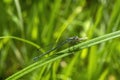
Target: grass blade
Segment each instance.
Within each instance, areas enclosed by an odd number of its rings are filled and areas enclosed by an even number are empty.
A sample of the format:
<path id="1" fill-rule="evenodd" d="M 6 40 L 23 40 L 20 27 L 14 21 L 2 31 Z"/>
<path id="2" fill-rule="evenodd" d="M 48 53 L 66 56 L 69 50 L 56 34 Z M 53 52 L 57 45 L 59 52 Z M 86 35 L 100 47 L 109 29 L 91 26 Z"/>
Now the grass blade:
<path id="1" fill-rule="evenodd" d="M 69 49 L 71 51 L 76 51 L 86 48 L 90 47 L 94 45 L 99 44 L 104 42 L 115 38 L 120 37 L 120 30 L 115 32 L 114 32 L 101 36 L 87 41 L 82 43 L 80 43 L 74 46 L 61 51 L 56 54 L 43 59 L 39 61 L 34 63 L 29 66 L 14 74 L 6 79 L 7 80 L 14 80 L 19 78 L 25 75 L 26 74 L 27 74 L 33 71 L 34 70 L 39 68 L 46 64 L 50 63 L 61 58 L 69 55 L 73 53 L 69 53 Z M 62 53 L 67 53 L 65 54 L 60 54 Z"/>

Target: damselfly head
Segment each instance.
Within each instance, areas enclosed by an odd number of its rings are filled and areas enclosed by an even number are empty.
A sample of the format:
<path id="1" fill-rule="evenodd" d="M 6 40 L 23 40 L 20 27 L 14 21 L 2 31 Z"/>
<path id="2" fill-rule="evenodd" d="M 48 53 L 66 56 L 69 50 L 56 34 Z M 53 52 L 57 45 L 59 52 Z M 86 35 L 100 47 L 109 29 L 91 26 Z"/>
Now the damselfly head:
<path id="1" fill-rule="evenodd" d="M 83 38 L 79 38 L 79 40 L 80 42 L 88 39 L 88 37 L 81 37 Z"/>
<path id="2" fill-rule="evenodd" d="M 89 38 L 86 37 L 80 38 L 77 36 L 72 36 L 74 37 L 71 37 L 67 40 L 70 40 L 72 42 L 80 42 L 85 40 Z"/>
<path id="3" fill-rule="evenodd" d="M 76 40 L 80 38 L 77 36 L 72 36 L 74 37 L 70 37 L 69 40 Z"/>

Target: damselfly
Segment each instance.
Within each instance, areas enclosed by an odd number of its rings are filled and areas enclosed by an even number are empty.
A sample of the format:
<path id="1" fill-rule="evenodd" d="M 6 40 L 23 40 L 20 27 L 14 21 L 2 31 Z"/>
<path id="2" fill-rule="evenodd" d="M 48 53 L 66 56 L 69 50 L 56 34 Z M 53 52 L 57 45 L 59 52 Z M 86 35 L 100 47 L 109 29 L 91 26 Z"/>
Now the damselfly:
<path id="1" fill-rule="evenodd" d="M 34 58 L 34 60 L 37 60 L 47 54 L 63 46 L 64 44 L 69 43 L 73 43 L 80 42 L 87 39 L 87 37 L 81 38 L 77 37 L 79 36 L 74 36 L 72 37 L 71 37 L 67 39 L 63 42 L 55 47 L 54 47 L 46 52 Z"/>

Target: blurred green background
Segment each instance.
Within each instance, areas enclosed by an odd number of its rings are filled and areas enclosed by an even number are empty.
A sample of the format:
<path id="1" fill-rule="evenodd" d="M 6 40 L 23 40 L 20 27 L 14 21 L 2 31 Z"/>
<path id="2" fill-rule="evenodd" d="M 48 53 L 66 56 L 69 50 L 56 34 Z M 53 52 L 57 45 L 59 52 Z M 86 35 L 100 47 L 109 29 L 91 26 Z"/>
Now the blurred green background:
<path id="1" fill-rule="evenodd" d="M 14 39 L 10 39 L 6 38 L 0 39 L 0 80 L 3 80 L 13 74 L 33 63 L 33 58 L 48 50 L 58 43 L 61 42 L 70 37 L 73 36 L 85 37 L 86 36 L 90 39 L 109 33 L 119 30 L 120 30 L 120 0 L 1 0 L 0 3 L 0 37 L 5 36 L 13 36 L 20 37 L 20 38 L 28 40 L 35 43 L 41 47 L 41 52 L 37 51 L 36 47 Z M 75 55 L 71 55 L 62 59 L 60 59 L 56 61 L 51 64 L 46 65 L 20 78 L 19 80 L 81 80 L 119 80 L 120 78 L 120 39 L 114 39 L 104 43 L 76 52 L 76 54 Z M 58 50 L 58 51 L 68 47 L 67 45 Z"/>

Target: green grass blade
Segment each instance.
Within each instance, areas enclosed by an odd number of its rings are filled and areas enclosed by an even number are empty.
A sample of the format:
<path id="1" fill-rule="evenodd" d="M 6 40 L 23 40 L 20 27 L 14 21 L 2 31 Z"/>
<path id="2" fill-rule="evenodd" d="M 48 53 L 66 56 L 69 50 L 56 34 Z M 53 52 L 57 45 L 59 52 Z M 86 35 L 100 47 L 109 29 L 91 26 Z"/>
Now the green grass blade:
<path id="1" fill-rule="evenodd" d="M 115 31 L 117 32 L 114 32 L 101 36 L 87 41 L 82 43 L 80 43 L 74 46 L 61 51 L 56 54 L 51 56 L 47 58 L 41 59 L 40 61 L 36 62 L 29 66 L 25 68 L 14 74 L 6 79 L 7 80 L 14 80 L 19 78 L 25 75 L 26 74 L 27 74 L 35 70 L 36 69 L 37 69 L 44 65 L 52 62 L 61 58 L 69 55 L 73 53 L 69 53 L 69 51 L 76 51 L 86 48 L 90 47 L 94 45 L 99 44 L 104 42 L 115 38 L 120 37 L 120 31 Z M 67 53 L 65 54 L 60 54 L 62 53 Z"/>
<path id="2" fill-rule="evenodd" d="M 74 46 L 75 47 L 71 47 L 61 51 L 58 53 L 66 53 L 70 51 L 75 51 L 80 50 L 84 48 L 87 48 L 94 45 L 107 41 L 117 37 L 120 37 L 120 31 L 116 31 L 116 32 L 111 33 L 98 37 L 87 41 Z"/>
<path id="3" fill-rule="evenodd" d="M 45 51 L 43 50 L 42 50 L 40 46 L 28 40 L 21 38 L 13 36 L 3 36 L 1 37 L 0 38 L 0 39 L 7 38 L 13 39 L 24 42 L 25 43 L 29 44 L 37 48 L 38 49 L 39 49 L 43 52 Z"/>
<path id="4" fill-rule="evenodd" d="M 24 31 L 23 28 L 24 30 L 23 26 L 24 28 L 23 23 L 22 14 L 20 5 L 19 0 L 14 0 L 15 2 L 16 7 L 19 19 L 20 24 L 19 22 L 21 31 Z"/>

